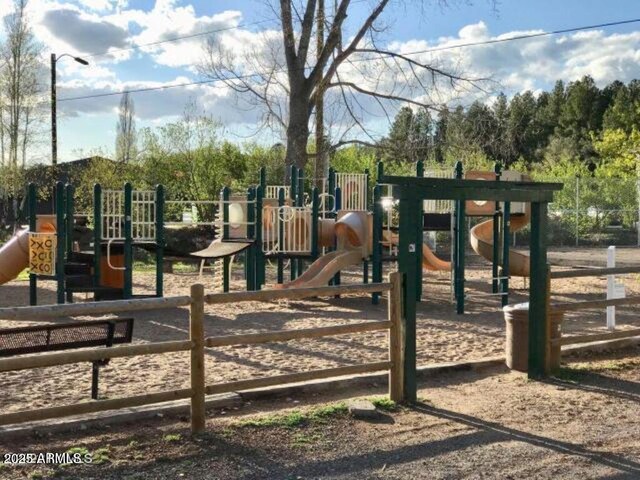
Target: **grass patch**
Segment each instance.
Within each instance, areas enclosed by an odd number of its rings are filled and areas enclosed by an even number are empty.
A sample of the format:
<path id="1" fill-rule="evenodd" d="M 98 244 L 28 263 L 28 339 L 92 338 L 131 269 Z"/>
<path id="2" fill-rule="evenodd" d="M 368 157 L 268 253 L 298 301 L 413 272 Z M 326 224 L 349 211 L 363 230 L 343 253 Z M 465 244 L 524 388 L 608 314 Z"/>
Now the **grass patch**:
<path id="1" fill-rule="evenodd" d="M 275 427 L 294 428 L 305 425 L 321 423 L 325 422 L 328 418 L 346 414 L 348 410 L 347 405 L 343 402 L 315 408 L 305 412 L 297 410 L 294 410 L 286 414 L 268 415 L 243 421 L 237 424 L 241 427 Z"/>
<path id="2" fill-rule="evenodd" d="M 21 281 L 28 281 L 29 279 L 29 270 L 27 268 L 20 272 L 20 273 L 16 278 L 16 280 Z"/>
<path id="3" fill-rule="evenodd" d="M 294 436 L 291 444 L 295 447 L 303 447 L 315 444 L 323 440 L 323 436 L 320 434 L 313 434 L 299 433 Z"/>
<path id="4" fill-rule="evenodd" d="M 102 447 L 97 449 L 93 451 L 92 456 L 92 464 L 99 465 L 111 461 L 110 456 L 110 446 L 105 446 L 107 447 Z"/>
<path id="5" fill-rule="evenodd" d="M 394 412 L 399 410 L 400 406 L 395 402 L 386 397 L 374 397 L 367 399 L 379 410 L 389 412 Z"/>
<path id="6" fill-rule="evenodd" d="M 163 441 L 170 443 L 179 442 L 182 438 L 181 434 L 167 434 L 163 436 Z"/>

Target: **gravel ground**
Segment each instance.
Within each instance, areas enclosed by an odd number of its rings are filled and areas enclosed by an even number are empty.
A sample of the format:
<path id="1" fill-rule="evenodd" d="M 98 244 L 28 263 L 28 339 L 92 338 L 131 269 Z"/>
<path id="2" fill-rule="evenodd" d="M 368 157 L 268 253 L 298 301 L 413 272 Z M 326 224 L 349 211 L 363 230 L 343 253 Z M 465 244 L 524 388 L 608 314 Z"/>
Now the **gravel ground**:
<path id="1" fill-rule="evenodd" d="M 418 405 L 385 413 L 374 421 L 355 420 L 345 413 L 340 392 L 322 394 L 323 406 L 317 406 L 318 397 L 300 397 L 248 404 L 238 410 L 210 412 L 205 435 L 191 438 L 186 419 L 165 417 L 139 425 L 104 426 L 73 433 L 0 442 L 0 452 L 62 452 L 70 450 L 92 453 L 98 464 L 59 466 L 0 466 L 0 477 L 8 480 L 30 478 L 160 480 L 181 478 L 194 479 L 440 479 L 603 479 L 616 480 L 640 478 L 640 347 L 612 354 L 575 358 L 558 376 L 546 382 L 530 382 L 525 376 L 502 369 L 437 377 L 421 385 Z M 371 397 L 383 393 L 380 389 L 372 388 L 347 394 Z"/>

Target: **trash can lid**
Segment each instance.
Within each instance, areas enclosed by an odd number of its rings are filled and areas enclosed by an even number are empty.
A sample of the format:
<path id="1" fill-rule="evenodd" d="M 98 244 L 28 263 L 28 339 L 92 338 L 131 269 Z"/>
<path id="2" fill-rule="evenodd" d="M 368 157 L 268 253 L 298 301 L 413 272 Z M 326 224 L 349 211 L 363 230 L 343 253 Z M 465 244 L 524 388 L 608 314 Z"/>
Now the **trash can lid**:
<path id="1" fill-rule="evenodd" d="M 529 309 L 529 302 L 523 302 L 525 303 L 521 303 L 512 305 L 508 305 L 504 307 L 503 306 L 503 311 L 506 312 L 517 310 L 518 311 L 528 311 Z"/>

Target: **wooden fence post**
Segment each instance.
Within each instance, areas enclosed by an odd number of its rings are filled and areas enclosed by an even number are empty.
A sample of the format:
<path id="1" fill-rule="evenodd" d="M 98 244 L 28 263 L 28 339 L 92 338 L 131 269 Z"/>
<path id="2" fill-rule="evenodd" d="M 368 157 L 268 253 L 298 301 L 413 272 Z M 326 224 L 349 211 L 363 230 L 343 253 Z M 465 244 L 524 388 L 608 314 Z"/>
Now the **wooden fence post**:
<path id="1" fill-rule="evenodd" d="M 392 401 L 397 402 L 405 402 L 406 396 L 404 381 L 404 347 L 405 327 L 404 318 L 402 310 L 403 298 L 403 274 L 399 272 L 392 272 L 389 276 L 390 287 L 388 301 L 388 319 L 391 323 L 389 345 L 389 359 L 391 363 L 389 374 L 389 396 Z"/>
<path id="2" fill-rule="evenodd" d="M 193 434 L 202 433 L 205 428 L 205 376 L 204 353 L 204 328 L 203 324 L 204 316 L 204 288 L 202 284 L 195 284 L 191 286 L 191 292 L 192 302 L 190 308 L 190 338 L 193 343 L 191 351 L 191 388 L 192 392 L 191 401 L 191 429 Z"/>

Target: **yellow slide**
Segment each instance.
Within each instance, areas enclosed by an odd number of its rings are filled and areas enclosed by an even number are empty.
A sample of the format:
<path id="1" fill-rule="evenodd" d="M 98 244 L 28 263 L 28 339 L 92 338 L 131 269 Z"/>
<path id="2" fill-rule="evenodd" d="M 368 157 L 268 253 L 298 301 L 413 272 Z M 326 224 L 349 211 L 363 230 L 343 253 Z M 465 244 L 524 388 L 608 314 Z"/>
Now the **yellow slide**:
<path id="1" fill-rule="evenodd" d="M 19 232 L 15 235 L 4 245 L 0 249 L 0 285 L 9 282 L 15 278 L 28 266 L 29 254 L 29 232 L 27 228 Z"/>
<path id="2" fill-rule="evenodd" d="M 493 260 L 493 219 L 481 223 L 473 227 L 470 232 L 470 237 L 471 245 L 474 251 L 489 261 Z M 529 256 L 512 250 L 509 251 L 509 274 L 515 276 L 530 277 L 530 265 Z M 526 226 L 529 223 L 530 215 L 528 204 L 525 215 L 512 215 L 510 218 L 510 231 L 515 232 Z"/>

